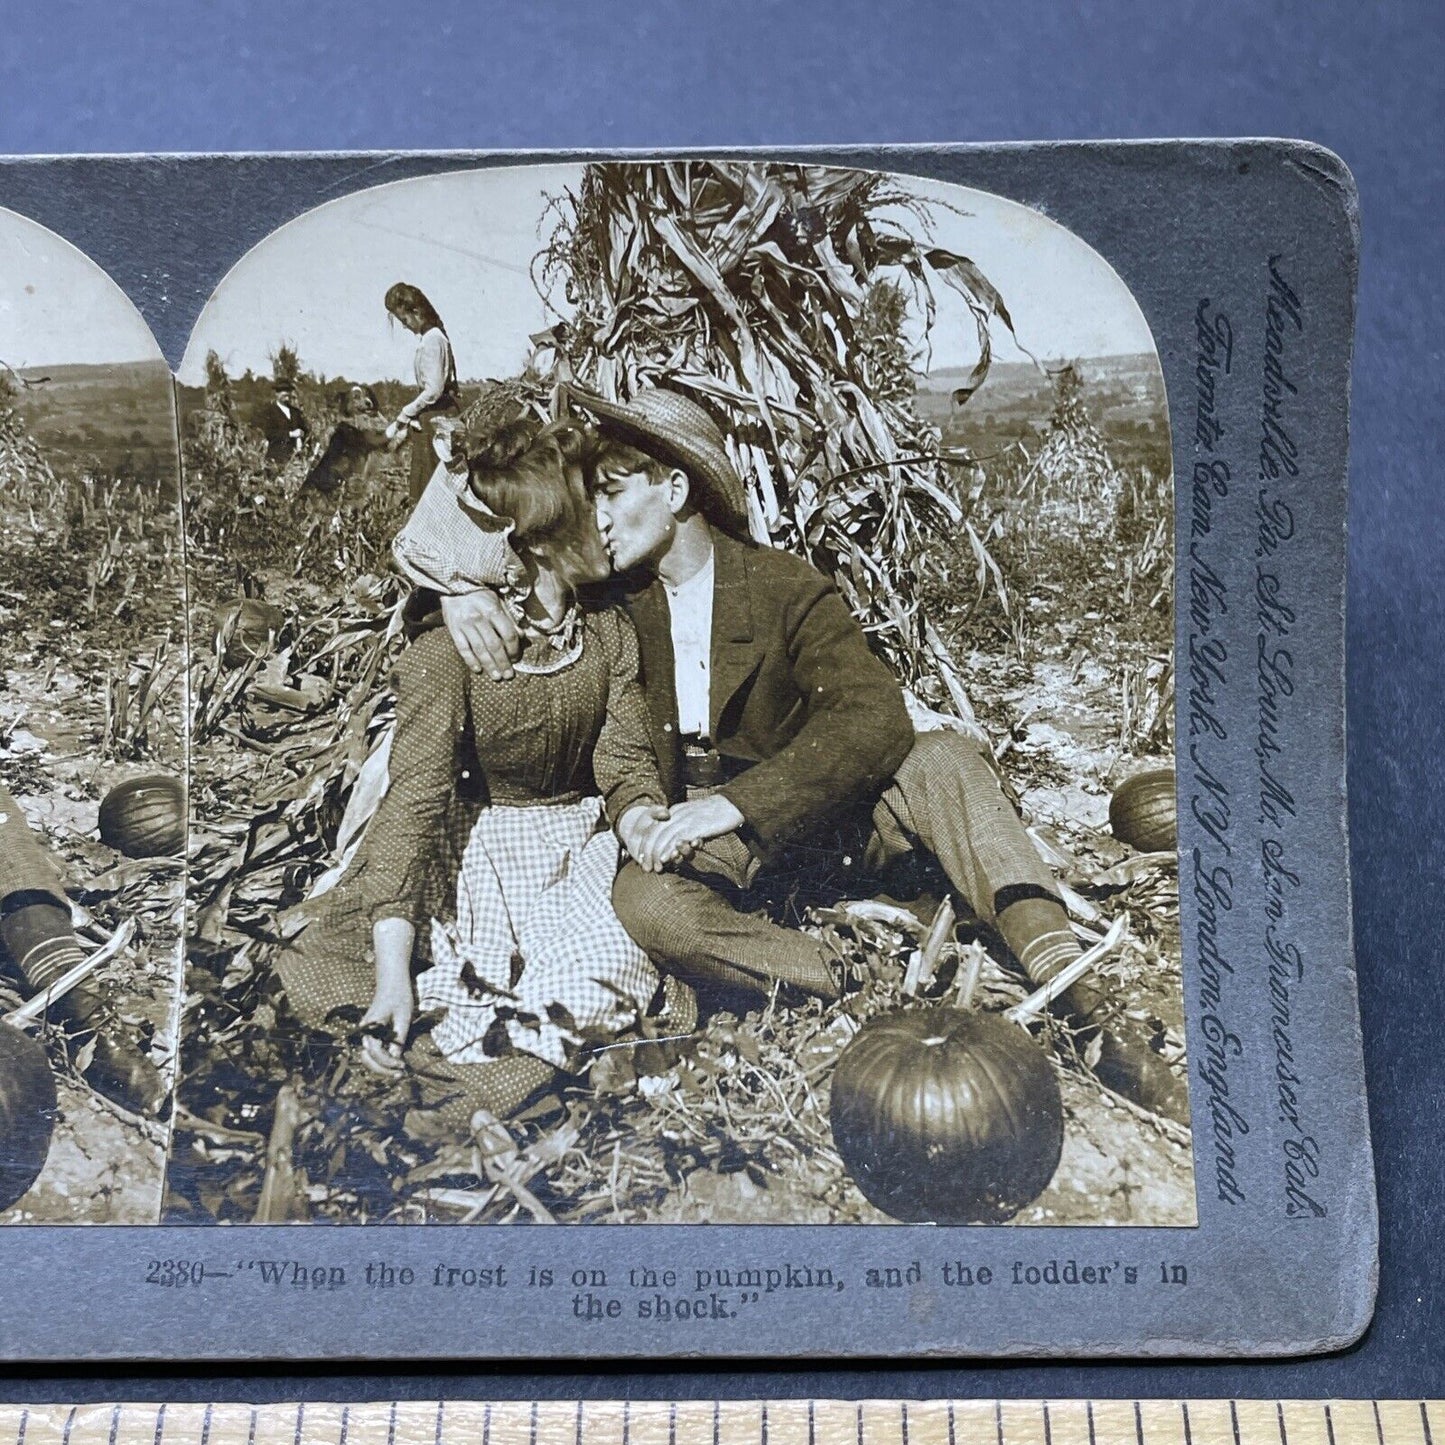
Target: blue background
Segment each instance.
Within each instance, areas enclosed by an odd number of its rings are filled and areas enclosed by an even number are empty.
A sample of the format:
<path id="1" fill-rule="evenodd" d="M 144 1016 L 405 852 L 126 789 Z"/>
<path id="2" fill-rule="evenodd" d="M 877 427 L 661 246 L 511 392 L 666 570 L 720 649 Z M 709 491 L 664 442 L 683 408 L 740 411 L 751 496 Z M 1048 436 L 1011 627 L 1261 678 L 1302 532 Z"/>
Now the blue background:
<path id="1" fill-rule="evenodd" d="M 1445 557 L 1437 457 L 1441 428 L 1441 246 L 1445 14 L 1437 3 L 1073 3 L 928 4 L 743 0 L 739 3 L 442 3 L 413 14 L 400 3 L 12 4 L 0 15 L 0 152 L 265 149 L 494 148 L 905 142 L 1225 135 L 1299 135 L 1334 148 L 1353 169 L 1361 192 L 1363 248 L 1352 445 L 1349 711 L 1355 922 L 1382 1224 L 1380 1307 L 1366 1340 L 1345 1356 L 1298 1362 L 981 1367 L 808 1371 L 790 1367 L 540 1377 L 530 1369 L 400 1376 L 329 1370 L 304 1379 L 118 1372 L 106 1380 L 0 1373 L 0 1398 L 374 1398 L 392 1395 L 1045 1395 L 1445 1395 L 1440 1226 L 1445 1219 L 1445 1076 L 1437 1046 L 1445 1000 L 1436 954 L 1445 859 L 1445 795 L 1439 769 L 1445 629 L 1438 570 Z"/>

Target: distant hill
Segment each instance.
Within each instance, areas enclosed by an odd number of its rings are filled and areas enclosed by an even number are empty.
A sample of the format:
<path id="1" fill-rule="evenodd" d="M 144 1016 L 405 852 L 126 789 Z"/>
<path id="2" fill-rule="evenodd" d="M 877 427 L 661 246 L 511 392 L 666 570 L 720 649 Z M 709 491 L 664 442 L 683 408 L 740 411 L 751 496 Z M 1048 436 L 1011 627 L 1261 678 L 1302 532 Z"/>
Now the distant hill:
<path id="1" fill-rule="evenodd" d="M 128 378 L 133 382 L 143 378 L 153 381 L 170 376 L 169 368 L 163 359 L 158 357 L 115 363 L 86 363 L 23 367 L 18 368 L 20 375 L 33 382 L 46 377 L 52 384 L 69 386 L 123 381 Z"/>
<path id="2" fill-rule="evenodd" d="M 16 393 L 11 402 L 53 466 L 98 466 L 112 471 L 123 467 L 142 472 L 175 473 L 174 396 L 169 369 L 162 360 L 102 365 L 70 365 L 21 369 L 20 374 L 32 385 Z"/>
<path id="3" fill-rule="evenodd" d="M 920 415 L 942 431 L 945 444 L 970 449 L 982 455 L 995 452 L 1015 441 L 1033 439 L 1046 428 L 1054 402 L 1054 382 L 1046 371 L 1026 362 L 995 362 L 981 387 L 961 407 L 953 402 L 951 393 L 968 379 L 968 368 L 946 367 L 919 377 L 915 403 Z M 1083 381 L 1084 404 L 1121 464 L 1141 462 L 1157 470 L 1169 467 L 1169 428 L 1166 396 L 1156 356 L 1150 353 L 1079 359 L 1073 362 Z M 1045 362 L 1046 368 L 1057 369 L 1063 362 Z"/>

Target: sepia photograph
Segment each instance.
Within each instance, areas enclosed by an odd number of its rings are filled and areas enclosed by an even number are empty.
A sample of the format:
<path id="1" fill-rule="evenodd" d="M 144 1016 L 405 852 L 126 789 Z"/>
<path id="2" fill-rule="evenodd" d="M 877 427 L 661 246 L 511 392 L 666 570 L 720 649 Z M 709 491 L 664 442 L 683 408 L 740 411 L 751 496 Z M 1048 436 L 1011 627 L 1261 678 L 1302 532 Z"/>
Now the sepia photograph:
<path id="1" fill-rule="evenodd" d="M 186 648 L 175 410 L 171 372 L 144 321 L 118 286 L 66 240 L 13 212 L 0 210 L 0 509 L 8 542 L 0 566 L 0 1224 L 154 1223 L 159 1215 L 176 1055 L 186 825 L 184 704 Z"/>
<path id="2" fill-rule="evenodd" d="M 1174 750 L 1174 484 L 1164 379 L 1149 326 L 1125 283 L 1090 245 L 1039 211 L 979 190 L 885 172 L 711 159 L 463 170 L 387 184 L 323 204 L 272 233 L 233 266 L 197 319 L 176 380 L 189 650 L 188 921 L 164 1223 L 952 1224 L 1194 1226 L 1196 1217 L 1182 987 Z M 0 580 L 5 627 L 31 650 L 6 657 L 1 769 L 37 842 L 90 870 L 68 896 L 94 944 L 134 924 L 162 1004 L 160 909 L 179 873 L 119 859 L 91 835 L 105 788 L 168 763 L 180 653 L 169 632 L 181 539 L 162 547 L 168 490 L 125 492 L 83 536 L 95 559 L 57 571 L 43 560 L 79 498 L 107 496 L 160 431 L 126 420 L 130 460 L 81 461 L 107 393 L 73 392 L 39 329 L 0 402 L 6 506 L 34 535 Z M 66 1089 L 84 1089 L 89 1059 L 58 1039 L 44 1056 Z M 169 1058 L 170 1015 L 112 1036 Z M 155 555 L 104 550 L 113 525 L 155 529 Z M 120 1021 L 143 1016 L 125 976 L 105 996 Z M 126 826 L 163 832 L 162 802 L 146 794 Z M 40 725 L 59 705 L 95 758 Z M 60 575 L 76 594 L 61 608 L 43 589 Z"/>

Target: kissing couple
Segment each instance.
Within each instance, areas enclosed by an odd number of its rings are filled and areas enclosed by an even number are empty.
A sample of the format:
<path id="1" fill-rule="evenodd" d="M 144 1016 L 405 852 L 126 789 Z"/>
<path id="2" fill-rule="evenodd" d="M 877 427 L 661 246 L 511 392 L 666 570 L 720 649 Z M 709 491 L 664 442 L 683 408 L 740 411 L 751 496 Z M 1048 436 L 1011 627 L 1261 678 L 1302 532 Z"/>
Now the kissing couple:
<path id="1" fill-rule="evenodd" d="M 622 403 L 573 391 L 592 426 L 524 420 L 504 427 L 456 479 L 440 467 L 430 483 L 433 524 L 420 539 L 409 523 L 395 550 L 404 571 L 428 585 L 411 599 L 416 634 L 395 670 L 397 710 L 385 793 L 343 881 L 277 964 L 295 1012 L 324 1029 L 342 1006 L 364 1006 L 363 1060 L 379 1072 L 413 1072 L 438 1119 L 465 1129 L 478 1108 L 501 1118 L 585 1066 L 589 1046 L 626 1032 L 687 1033 L 697 1026 L 697 989 L 766 995 L 777 984 L 830 1000 L 844 990 L 846 967 L 827 942 L 737 906 L 738 894 L 806 849 L 836 852 L 851 829 L 870 872 L 918 852 L 936 859 L 963 905 L 996 932 L 1032 983 L 1044 984 L 1080 954 L 1058 890 L 976 741 L 953 731 L 915 732 L 898 680 L 877 656 L 831 582 L 802 559 L 749 538 L 747 493 L 712 414 L 681 392 L 658 386 Z M 1187 1122 L 1185 1084 L 1102 992 L 1080 979 L 1053 1006 L 1098 1046 L 1097 1076 L 1140 1105 Z M 439 1015 L 430 1032 L 415 1029 L 418 1009 Z"/>

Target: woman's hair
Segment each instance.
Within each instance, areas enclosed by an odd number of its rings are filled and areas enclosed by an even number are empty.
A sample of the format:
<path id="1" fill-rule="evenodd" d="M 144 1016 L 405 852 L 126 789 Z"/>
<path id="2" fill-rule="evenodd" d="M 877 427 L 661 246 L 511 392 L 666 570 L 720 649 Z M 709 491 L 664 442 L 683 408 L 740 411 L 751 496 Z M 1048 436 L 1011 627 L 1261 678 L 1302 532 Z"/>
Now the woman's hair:
<path id="1" fill-rule="evenodd" d="M 472 493 L 496 515 L 512 520 L 514 543 L 524 547 L 574 530 L 591 512 L 586 498 L 569 475 L 569 470 L 583 466 L 593 443 L 585 428 L 572 420 L 545 425 L 529 416 L 504 424 L 468 460 L 468 484 Z"/>
<path id="2" fill-rule="evenodd" d="M 405 282 L 396 282 L 385 292 L 384 303 L 386 310 L 395 316 L 404 309 L 423 322 L 423 330 L 440 329 L 445 333 L 445 327 L 439 314 L 427 296 L 415 285 Z"/>

